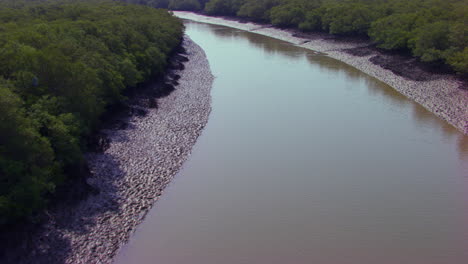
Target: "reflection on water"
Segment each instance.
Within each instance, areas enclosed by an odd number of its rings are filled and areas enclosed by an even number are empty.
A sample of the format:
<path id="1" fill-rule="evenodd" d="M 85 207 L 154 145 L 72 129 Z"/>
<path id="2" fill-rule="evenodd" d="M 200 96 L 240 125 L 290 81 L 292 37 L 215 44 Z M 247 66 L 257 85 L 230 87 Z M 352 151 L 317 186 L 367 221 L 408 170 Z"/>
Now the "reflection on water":
<path id="1" fill-rule="evenodd" d="M 296 58 L 306 56 L 312 52 L 303 49 L 299 49 L 293 45 L 287 42 L 279 40 L 274 42 L 264 42 L 265 37 L 257 34 L 253 34 L 245 31 L 223 27 L 212 29 L 212 33 L 216 35 L 223 39 L 233 39 L 241 37 L 249 41 L 254 47 L 259 49 L 265 52 L 270 55 L 281 53 L 281 54 L 289 57 Z"/>
<path id="2" fill-rule="evenodd" d="M 369 94 L 374 97 L 379 97 L 378 100 L 387 101 L 389 105 L 393 105 L 397 108 L 403 109 L 410 104 L 414 104 L 408 100 L 405 96 L 399 93 L 391 87 L 374 78 L 364 77 L 365 82 L 368 89 Z"/>
<path id="3" fill-rule="evenodd" d="M 468 160 L 468 137 L 459 135 L 458 138 L 458 150 L 460 153 L 460 158 L 463 162 L 463 160 Z M 454 133 L 453 128 L 444 126 L 444 131 L 449 131 L 455 134 L 457 133 Z M 466 171 L 468 171 L 468 164 L 465 164 L 467 169 Z"/>
<path id="4" fill-rule="evenodd" d="M 117 258 L 115 263 L 208 264 L 280 264 L 464 264 L 468 259 L 468 138 L 385 84 L 351 67 L 322 55 L 267 37 L 224 27 L 187 22 L 187 34 L 205 49 L 216 78 L 213 90 L 213 110 L 208 125 L 195 147 L 190 159 L 136 233 Z"/>

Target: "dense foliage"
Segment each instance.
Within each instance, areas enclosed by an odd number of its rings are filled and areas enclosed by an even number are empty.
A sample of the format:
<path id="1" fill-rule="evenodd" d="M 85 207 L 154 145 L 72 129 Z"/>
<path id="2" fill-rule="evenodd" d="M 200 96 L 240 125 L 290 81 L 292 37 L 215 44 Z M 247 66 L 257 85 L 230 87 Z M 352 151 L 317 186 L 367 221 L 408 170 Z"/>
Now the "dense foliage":
<path id="1" fill-rule="evenodd" d="M 134 86 L 163 70 L 167 62 L 166 57 L 180 42 L 183 32 L 183 26 L 180 21 L 165 11 L 141 6 L 109 2 L 34 3 L 13 1 L 0 1 L 0 224 L 30 215 L 45 205 L 45 197 L 82 165 L 83 138 L 97 127 L 100 118 L 107 106 L 126 100 L 122 94 L 124 88 Z"/>
<path id="2" fill-rule="evenodd" d="M 175 10 L 198 11 L 199 11 L 203 10 L 205 5 L 209 0 L 122 0 L 122 1 L 135 4 L 149 5 L 149 6 L 157 8 L 161 8 Z M 121 1 L 119 0 L 114 0 L 117 1 Z"/>
<path id="3" fill-rule="evenodd" d="M 267 22 L 277 26 L 298 28 L 304 31 L 324 31 L 332 34 L 369 36 L 381 48 L 391 50 L 408 50 L 423 61 L 447 63 L 460 73 L 468 73 L 468 5 L 467 0 L 219 0 L 201 1 L 187 0 L 135 0 L 141 3 L 152 2 L 167 2 L 168 4 L 161 7 L 196 11 L 203 9 L 208 15 L 226 15 L 243 17 L 256 21 Z"/>

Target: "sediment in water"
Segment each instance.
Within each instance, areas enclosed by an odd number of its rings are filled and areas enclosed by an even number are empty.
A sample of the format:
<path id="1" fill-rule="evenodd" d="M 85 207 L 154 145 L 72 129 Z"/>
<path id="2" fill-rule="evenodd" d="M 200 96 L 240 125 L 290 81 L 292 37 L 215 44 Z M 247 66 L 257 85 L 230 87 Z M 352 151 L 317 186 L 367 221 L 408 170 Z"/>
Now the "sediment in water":
<path id="1" fill-rule="evenodd" d="M 445 120 L 466 135 L 468 135 L 468 89 L 466 82 L 454 74 L 445 73 L 445 69 L 438 72 L 429 71 L 424 69 L 412 58 L 404 58 L 382 52 L 375 48 L 369 40 L 359 39 L 341 38 L 321 33 L 311 33 L 305 34 L 295 30 L 276 28 L 270 25 L 260 24 L 220 17 L 212 17 L 190 12 L 177 11 L 173 13 L 180 18 L 200 22 L 231 27 L 267 36 L 285 41 L 307 49 L 326 54 L 330 57 L 346 63 L 387 84 L 410 99 L 415 101 L 437 116 Z"/>

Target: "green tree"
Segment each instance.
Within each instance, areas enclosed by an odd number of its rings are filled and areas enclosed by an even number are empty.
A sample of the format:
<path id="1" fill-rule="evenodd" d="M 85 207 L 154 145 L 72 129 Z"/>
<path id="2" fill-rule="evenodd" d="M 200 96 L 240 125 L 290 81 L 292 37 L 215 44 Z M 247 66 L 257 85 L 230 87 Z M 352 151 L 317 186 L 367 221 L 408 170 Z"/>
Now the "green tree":
<path id="1" fill-rule="evenodd" d="M 115 2 L 33 1 L 19 1 L 3 0 L 0 4 L 0 98 L 0 224 L 27 217 L 47 205 L 46 197 L 78 171 L 83 163 L 83 152 L 88 134 L 97 129 L 102 115 L 110 105 L 122 102 L 126 99 L 123 93 L 126 87 L 134 87 L 155 75 L 161 74 L 167 64 L 167 57 L 180 43 L 183 33 L 183 26 L 180 20 L 163 10 Z"/>
<path id="2" fill-rule="evenodd" d="M 409 41 L 409 45 L 413 52 L 413 54 L 419 57 L 424 61 L 434 61 L 443 60 L 445 57 L 445 52 L 450 48 L 449 35 L 449 24 L 444 21 L 437 22 L 425 25 L 415 30 L 414 35 Z"/>
<path id="3" fill-rule="evenodd" d="M 269 21 L 270 16 L 270 12 L 272 8 L 280 4 L 280 0 L 260 0 L 256 1 L 246 1 L 240 8 L 237 13 L 237 16 L 250 18 L 254 20 L 258 20 Z"/>
<path id="4" fill-rule="evenodd" d="M 408 48 L 408 42 L 412 37 L 415 24 L 417 18 L 417 14 L 411 13 L 406 14 L 396 14 L 379 19 L 372 23 L 371 27 L 369 31 L 369 35 L 372 39 L 378 43 L 380 47 L 387 49 L 404 49 Z"/>
<path id="5" fill-rule="evenodd" d="M 246 1 L 247 0 L 212 0 L 205 4 L 205 11 L 207 14 L 214 15 L 232 15 L 232 16 L 236 15 L 239 10 L 241 7 Z"/>
<path id="6" fill-rule="evenodd" d="M 52 191 L 56 185 L 52 182 L 61 176 L 57 171 L 58 164 L 54 162 L 54 154 L 48 139 L 40 135 L 37 128 L 32 120 L 27 117 L 23 108 L 21 99 L 16 95 L 6 86 L 6 82 L 0 80 L 0 122 L 0 224 L 5 223 L 9 220 L 16 219 L 28 215 L 44 206 L 44 202 L 41 196 L 47 191 Z"/>
<path id="7" fill-rule="evenodd" d="M 168 8 L 174 10 L 183 10 L 196 11 L 201 10 L 202 7 L 200 3 L 196 0 L 171 0 L 169 4 Z"/>

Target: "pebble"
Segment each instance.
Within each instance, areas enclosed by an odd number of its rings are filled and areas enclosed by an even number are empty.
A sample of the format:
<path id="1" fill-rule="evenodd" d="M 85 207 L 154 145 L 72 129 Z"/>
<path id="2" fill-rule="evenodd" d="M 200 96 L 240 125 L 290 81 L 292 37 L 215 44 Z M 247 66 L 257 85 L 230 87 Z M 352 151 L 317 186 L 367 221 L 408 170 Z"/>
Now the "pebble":
<path id="1" fill-rule="evenodd" d="M 191 20 L 198 22 L 225 26 L 248 31 L 282 40 L 313 51 L 323 54 L 352 66 L 369 75 L 387 84 L 408 98 L 418 103 L 426 109 L 442 119 L 446 120 L 450 124 L 466 135 L 468 135 L 468 88 L 461 89 L 465 84 L 460 81 L 456 76 L 447 74 L 434 74 L 430 81 L 415 81 L 407 79 L 377 65 L 369 60 L 377 54 L 372 54 L 365 56 L 356 56 L 349 54 L 346 50 L 362 47 L 366 47 L 372 44 L 367 41 L 339 41 L 335 38 L 331 38 L 330 35 L 318 34 L 314 37 L 312 33 L 308 38 L 300 36 L 293 30 L 285 30 L 276 28 L 270 25 L 260 25 L 250 22 L 244 23 L 233 20 L 229 20 L 219 17 L 212 17 L 184 11 L 173 11 L 174 15 L 180 18 Z"/>
<path id="2" fill-rule="evenodd" d="M 86 182 L 100 191 L 70 208 L 64 206 L 50 213 L 52 220 L 46 223 L 35 232 L 33 241 L 27 245 L 28 250 L 19 250 L 5 260 L 0 259 L 1 263 L 45 263 L 49 264 L 60 263 L 78 264 L 111 263 L 119 248 L 124 245 L 171 180 L 177 173 L 189 155 L 192 148 L 207 122 L 211 109 L 211 89 L 214 78 L 204 51 L 185 35 L 183 45 L 187 53 L 183 66 L 177 64 L 177 70 L 172 73 L 178 80 L 178 87 L 168 96 L 157 99 L 157 109 L 146 106 L 138 106 L 137 110 L 146 115 L 136 115 L 132 117 L 127 128 L 106 131 L 110 140 L 109 147 L 100 153 L 93 152 L 86 155 L 92 175 Z M 189 107 L 191 114 L 183 114 Z"/>

